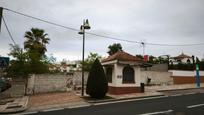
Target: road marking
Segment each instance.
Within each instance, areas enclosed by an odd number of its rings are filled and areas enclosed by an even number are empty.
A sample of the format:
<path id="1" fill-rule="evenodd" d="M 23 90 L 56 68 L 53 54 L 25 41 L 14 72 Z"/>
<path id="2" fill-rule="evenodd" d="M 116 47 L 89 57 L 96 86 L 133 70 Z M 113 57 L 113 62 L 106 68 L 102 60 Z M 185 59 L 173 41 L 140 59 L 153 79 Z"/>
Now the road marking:
<path id="1" fill-rule="evenodd" d="M 204 106 L 204 104 L 198 104 L 196 105 L 192 105 L 186 107 L 188 108 L 193 108 L 197 107 Z"/>
<path id="2" fill-rule="evenodd" d="M 165 111 L 154 112 L 142 114 L 139 115 L 154 115 L 158 114 L 167 113 L 173 112 L 173 110 L 169 110 Z"/>
<path id="3" fill-rule="evenodd" d="M 176 94 L 172 95 L 169 95 L 173 97 L 178 96 L 182 96 L 182 94 Z"/>
<path id="4" fill-rule="evenodd" d="M 38 113 L 38 111 L 34 111 L 32 112 L 27 112 L 23 113 L 13 114 L 14 115 L 23 115 L 34 114 Z"/>
<path id="5" fill-rule="evenodd" d="M 194 92 L 192 93 L 186 93 L 186 95 L 192 95 L 197 93 Z"/>
<path id="6" fill-rule="evenodd" d="M 66 107 L 70 109 L 74 108 L 78 108 L 92 106 L 90 105 L 77 105 L 79 106 L 76 106 Z"/>
<path id="7" fill-rule="evenodd" d="M 42 110 L 42 112 L 44 112 L 55 111 L 65 109 L 63 108 L 55 108 L 57 109 L 52 109 Z"/>
<path id="8" fill-rule="evenodd" d="M 169 96 L 160 96 L 158 97 L 149 97 L 145 98 L 133 99 L 126 100 L 114 101 L 107 102 L 97 103 L 91 104 L 94 105 L 99 105 L 110 104 L 124 102 L 129 102 L 134 101 L 145 100 L 152 99 L 165 98 Z"/>

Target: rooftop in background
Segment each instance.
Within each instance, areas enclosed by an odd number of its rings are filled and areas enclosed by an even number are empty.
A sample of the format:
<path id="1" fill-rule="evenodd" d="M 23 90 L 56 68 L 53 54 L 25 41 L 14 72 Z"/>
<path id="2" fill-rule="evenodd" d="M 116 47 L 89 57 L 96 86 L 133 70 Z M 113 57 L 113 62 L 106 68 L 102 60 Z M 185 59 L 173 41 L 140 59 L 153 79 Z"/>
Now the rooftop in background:
<path id="1" fill-rule="evenodd" d="M 172 58 L 179 59 L 188 58 L 192 58 L 192 57 L 187 55 L 182 52 L 181 54 L 175 57 Z"/>

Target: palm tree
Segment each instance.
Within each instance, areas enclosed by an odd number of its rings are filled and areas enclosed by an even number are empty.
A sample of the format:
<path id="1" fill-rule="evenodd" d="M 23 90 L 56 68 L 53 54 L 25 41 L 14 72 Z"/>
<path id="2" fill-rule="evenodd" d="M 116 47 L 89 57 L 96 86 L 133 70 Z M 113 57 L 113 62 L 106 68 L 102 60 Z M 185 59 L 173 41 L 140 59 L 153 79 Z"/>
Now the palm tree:
<path id="1" fill-rule="evenodd" d="M 24 36 L 26 39 L 24 43 L 24 47 L 28 52 L 31 51 L 35 51 L 39 53 L 41 57 L 43 55 L 44 55 L 47 50 L 46 48 L 46 44 L 49 44 L 50 39 L 46 36 L 48 36 L 43 29 L 33 28 L 31 28 L 31 31 L 26 31 Z"/>

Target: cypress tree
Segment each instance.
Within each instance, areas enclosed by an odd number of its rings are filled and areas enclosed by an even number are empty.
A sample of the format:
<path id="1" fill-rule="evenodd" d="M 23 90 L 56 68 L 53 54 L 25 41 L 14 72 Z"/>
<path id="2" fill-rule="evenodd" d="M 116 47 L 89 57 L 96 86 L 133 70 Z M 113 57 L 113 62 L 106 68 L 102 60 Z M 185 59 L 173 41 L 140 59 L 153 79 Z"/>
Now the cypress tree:
<path id="1" fill-rule="evenodd" d="M 103 68 L 101 64 L 98 59 L 96 59 L 93 64 L 89 73 L 88 79 L 87 82 L 86 93 L 90 95 L 93 98 L 104 98 L 108 90 L 108 84 L 105 73 L 104 72 Z"/>

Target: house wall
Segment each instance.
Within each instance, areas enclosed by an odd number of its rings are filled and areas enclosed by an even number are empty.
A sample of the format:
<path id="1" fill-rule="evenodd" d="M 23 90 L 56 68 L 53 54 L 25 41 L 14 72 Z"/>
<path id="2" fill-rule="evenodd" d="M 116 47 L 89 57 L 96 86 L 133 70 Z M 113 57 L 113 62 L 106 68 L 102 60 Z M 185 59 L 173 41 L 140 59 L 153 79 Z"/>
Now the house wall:
<path id="1" fill-rule="evenodd" d="M 109 83 L 109 86 L 120 87 L 135 87 L 140 86 L 140 67 L 136 66 L 133 67 L 135 72 L 135 83 L 122 83 L 123 77 L 123 68 L 126 66 L 122 65 L 114 64 L 114 67 L 112 77 L 112 83 Z"/>
<path id="2" fill-rule="evenodd" d="M 134 74 L 135 78 L 135 83 L 122 83 L 123 79 L 123 68 L 126 66 L 122 65 L 114 64 L 114 67 L 112 77 L 112 82 L 110 83 L 108 83 L 109 88 L 108 90 L 110 91 L 107 91 L 111 94 L 116 94 L 116 95 L 120 94 L 135 93 L 140 92 L 140 68 L 139 66 L 135 66 L 133 67 L 135 75 Z"/>
<path id="3" fill-rule="evenodd" d="M 153 71 L 141 71 L 141 82 L 145 83 L 146 85 L 147 83 L 147 78 L 150 78 L 151 79 L 150 86 L 151 84 L 154 85 L 161 85 L 165 84 L 168 85 L 173 84 L 173 78 L 171 77 L 172 75 L 172 73 L 170 72 Z"/>
<path id="4" fill-rule="evenodd" d="M 183 58 L 181 61 L 183 63 L 187 63 L 187 60 L 189 59 L 191 64 L 192 62 L 193 64 L 193 62 L 192 58 Z M 173 64 L 178 64 L 179 62 L 178 61 L 174 59 L 170 59 L 171 62 L 172 60 Z M 170 62 L 169 64 L 171 64 Z"/>
<path id="5" fill-rule="evenodd" d="M 180 61 L 183 63 L 187 63 L 187 60 L 189 59 L 191 64 L 193 61 L 192 59 L 193 58 L 185 58 Z"/>
<path id="6" fill-rule="evenodd" d="M 176 84 L 184 84 L 195 83 L 196 81 L 196 71 L 187 71 L 173 70 L 169 70 L 169 72 L 172 72 L 172 76 L 171 76 L 173 79 L 173 83 Z M 200 77 L 200 82 L 203 83 L 204 83 L 204 71 L 199 71 Z"/>

